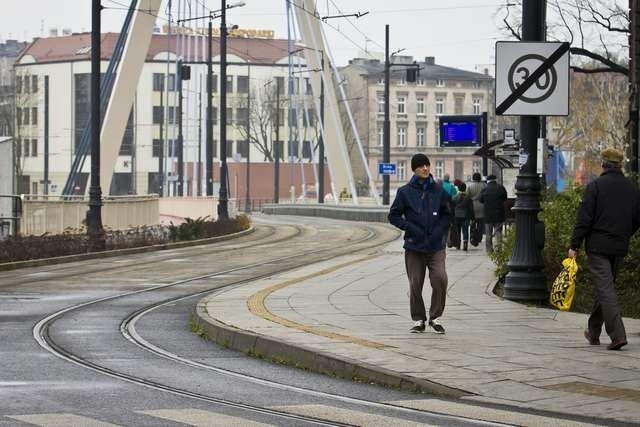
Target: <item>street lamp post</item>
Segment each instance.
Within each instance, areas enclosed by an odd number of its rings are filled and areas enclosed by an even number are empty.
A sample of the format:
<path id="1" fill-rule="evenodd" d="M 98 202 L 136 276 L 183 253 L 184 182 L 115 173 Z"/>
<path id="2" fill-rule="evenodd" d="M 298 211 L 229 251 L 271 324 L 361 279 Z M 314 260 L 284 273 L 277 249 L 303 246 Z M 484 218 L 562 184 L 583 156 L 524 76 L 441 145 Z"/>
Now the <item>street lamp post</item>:
<path id="1" fill-rule="evenodd" d="M 276 129 L 275 136 L 276 140 L 274 144 L 275 159 L 274 164 L 274 203 L 279 204 L 279 190 L 280 184 L 279 177 L 280 155 L 280 143 L 279 139 L 280 117 L 279 110 L 280 112 L 280 85 L 279 80 L 276 76 L 276 107 L 275 125 Z"/>
<path id="2" fill-rule="evenodd" d="M 221 161 L 220 174 L 220 184 L 218 208 L 218 217 L 222 219 L 229 219 L 228 206 L 227 171 L 226 154 L 227 156 L 226 125 L 226 113 L 227 99 L 226 95 L 227 85 L 227 60 L 226 56 L 227 44 L 226 9 L 226 0 L 221 0 L 221 14 L 220 37 L 220 157 Z"/>
<path id="3" fill-rule="evenodd" d="M 90 89 L 91 99 L 91 122 L 92 127 L 91 162 L 91 180 L 89 192 L 89 210 L 87 213 L 87 229 L 91 242 L 92 250 L 99 250 L 104 249 L 105 241 L 105 235 L 102 223 L 101 213 L 102 199 L 102 193 L 100 185 L 100 136 L 101 126 L 100 103 L 100 73 L 101 31 L 101 10 L 102 8 L 100 0 L 92 0 L 92 22 L 91 45 L 91 85 Z"/>
<path id="4" fill-rule="evenodd" d="M 538 116 L 521 116 L 521 138 L 524 149 L 528 156 L 526 163 L 521 167 L 516 183 L 517 200 L 513 209 L 516 217 L 516 239 L 514 249 L 508 264 L 509 272 L 506 276 L 504 288 L 504 298 L 516 300 L 545 301 L 548 297 L 548 292 L 545 277 L 542 271 L 544 266 L 541 251 L 544 244 L 544 227 L 537 217 L 538 213 L 541 209 L 539 200 L 541 188 L 540 178 L 537 174 L 537 140 L 540 128 Z M 544 41 L 546 1 L 536 0 L 523 0 L 522 25 L 523 41 Z"/>

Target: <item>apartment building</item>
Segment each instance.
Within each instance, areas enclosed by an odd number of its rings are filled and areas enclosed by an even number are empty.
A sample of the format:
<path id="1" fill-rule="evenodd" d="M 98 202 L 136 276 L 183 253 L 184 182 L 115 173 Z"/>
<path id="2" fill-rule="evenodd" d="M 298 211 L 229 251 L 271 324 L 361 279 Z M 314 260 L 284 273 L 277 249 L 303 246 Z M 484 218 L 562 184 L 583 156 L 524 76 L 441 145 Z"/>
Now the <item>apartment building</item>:
<path id="1" fill-rule="evenodd" d="M 432 174 L 437 178 L 442 178 L 446 172 L 453 178 L 466 180 L 475 172 L 481 171 L 482 159 L 473 155 L 476 148 L 445 148 L 439 146 L 439 117 L 443 115 L 478 115 L 492 110 L 493 78 L 486 73 L 482 74 L 436 64 L 434 57 L 426 57 L 424 61 L 415 63 L 421 68 L 416 82 L 406 82 L 406 67 L 392 67 L 390 86 L 390 136 L 391 162 L 397 164 L 397 174 L 391 177 L 392 193 L 411 176 L 410 157 L 418 151 L 430 157 Z M 378 187 L 382 188 L 382 176 L 378 174 L 378 163 L 382 162 L 383 148 L 384 94 L 384 62 L 377 59 L 356 58 L 340 69 L 347 98 L 351 106 L 361 142 L 367 154 L 369 167 Z M 414 58 L 409 56 L 394 56 L 392 62 L 396 64 L 414 64 Z"/>
<path id="2" fill-rule="evenodd" d="M 110 195 L 162 193 L 176 195 L 179 92 L 176 78 L 179 59 L 190 68 L 190 79 L 182 81 L 182 123 L 184 139 L 184 195 L 195 195 L 197 188 L 206 188 L 203 168 L 206 157 L 206 109 L 207 45 L 205 37 L 154 34 L 142 69 L 126 129 L 122 141 L 101 141 L 102 144 L 118 144 L 120 149 L 110 191 Z M 246 163 L 248 153 L 252 163 L 271 163 L 278 145 L 282 163 L 311 163 L 318 134 L 308 74 L 303 72 L 305 63 L 302 51 L 291 60 L 299 71 L 289 85 L 287 40 L 250 37 L 228 37 L 227 100 L 227 161 L 230 165 Z M 22 172 L 18 178 L 19 193 L 43 194 L 44 162 L 44 89 L 46 76 L 49 89 L 49 185 L 47 194 L 60 195 L 65 184 L 89 117 L 91 33 L 82 33 L 58 37 L 39 38 L 29 45 L 16 62 L 16 126 L 17 158 Z M 214 192 L 219 183 L 218 166 L 220 161 L 219 126 L 219 38 L 213 37 L 213 88 Z M 118 33 L 106 33 L 102 35 L 101 70 L 106 71 L 117 39 Z M 73 186 L 79 194 L 84 193 L 89 175 L 91 158 L 87 158 Z M 279 141 L 275 141 L 275 101 L 279 100 Z M 247 139 L 246 121 L 251 116 L 251 144 Z M 252 104 L 247 108 L 249 93 Z"/>

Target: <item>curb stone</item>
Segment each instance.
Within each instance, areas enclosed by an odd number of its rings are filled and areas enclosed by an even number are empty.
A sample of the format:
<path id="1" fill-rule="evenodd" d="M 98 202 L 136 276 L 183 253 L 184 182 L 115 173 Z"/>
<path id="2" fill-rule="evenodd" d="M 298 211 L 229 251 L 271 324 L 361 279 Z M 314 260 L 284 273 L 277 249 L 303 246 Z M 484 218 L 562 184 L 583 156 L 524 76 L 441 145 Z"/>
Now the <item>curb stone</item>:
<path id="1" fill-rule="evenodd" d="M 283 363 L 314 372 L 346 379 L 375 383 L 381 385 L 406 391 L 420 392 L 448 398 L 458 398 L 475 395 L 473 393 L 439 384 L 431 381 L 406 376 L 371 364 L 363 363 L 347 357 L 340 357 L 301 346 L 292 344 L 227 325 L 211 317 L 206 311 L 206 306 L 202 299 L 198 302 L 191 314 L 205 338 L 226 348 L 242 352 L 251 356 Z"/>

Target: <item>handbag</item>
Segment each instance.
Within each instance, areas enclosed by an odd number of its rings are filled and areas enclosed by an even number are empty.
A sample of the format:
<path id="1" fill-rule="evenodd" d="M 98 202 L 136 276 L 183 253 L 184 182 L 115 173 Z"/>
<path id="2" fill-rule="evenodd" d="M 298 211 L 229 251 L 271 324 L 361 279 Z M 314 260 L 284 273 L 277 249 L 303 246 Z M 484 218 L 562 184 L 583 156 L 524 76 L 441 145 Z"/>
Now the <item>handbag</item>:
<path id="1" fill-rule="evenodd" d="M 563 269 L 556 278 L 552 286 L 549 299 L 551 305 L 559 310 L 566 311 L 570 309 L 575 295 L 575 279 L 578 269 L 577 261 L 573 258 L 565 258 L 562 263 Z"/>

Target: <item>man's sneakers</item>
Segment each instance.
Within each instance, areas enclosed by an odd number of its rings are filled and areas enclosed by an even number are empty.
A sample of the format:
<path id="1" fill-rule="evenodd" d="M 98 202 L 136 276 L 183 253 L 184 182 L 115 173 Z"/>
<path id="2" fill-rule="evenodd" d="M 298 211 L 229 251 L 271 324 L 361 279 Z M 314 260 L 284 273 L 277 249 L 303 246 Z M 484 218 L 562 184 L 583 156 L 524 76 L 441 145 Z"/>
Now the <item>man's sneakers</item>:
<path id="1" fill-rule="evenodd" d="M 410 328 L 410 332 L 413 333 L 420 333 L 425 331 L 425 321 L 423 320 L 419 320 L 414 323 L 414 326 Z"/>
<path id="2" fill-rule="evenodd" d="M 446 329 L 442 326 L 437 319 L 433 319 L 428 322 L 428 324 L 436 334 L 444 334 Z M 414 324 L 410 329 L 410 333 L 420 333 L 425 331 L 426 327 L 424 320 L 417 320 Z"/>
<path id="3" fill-rule="evenodd" d="M 429 321 L 429 325 L 433 330 L 436 334 L 445 334 L 445 330 L 444 328 L 437 319 L 434 319 Z"/>

